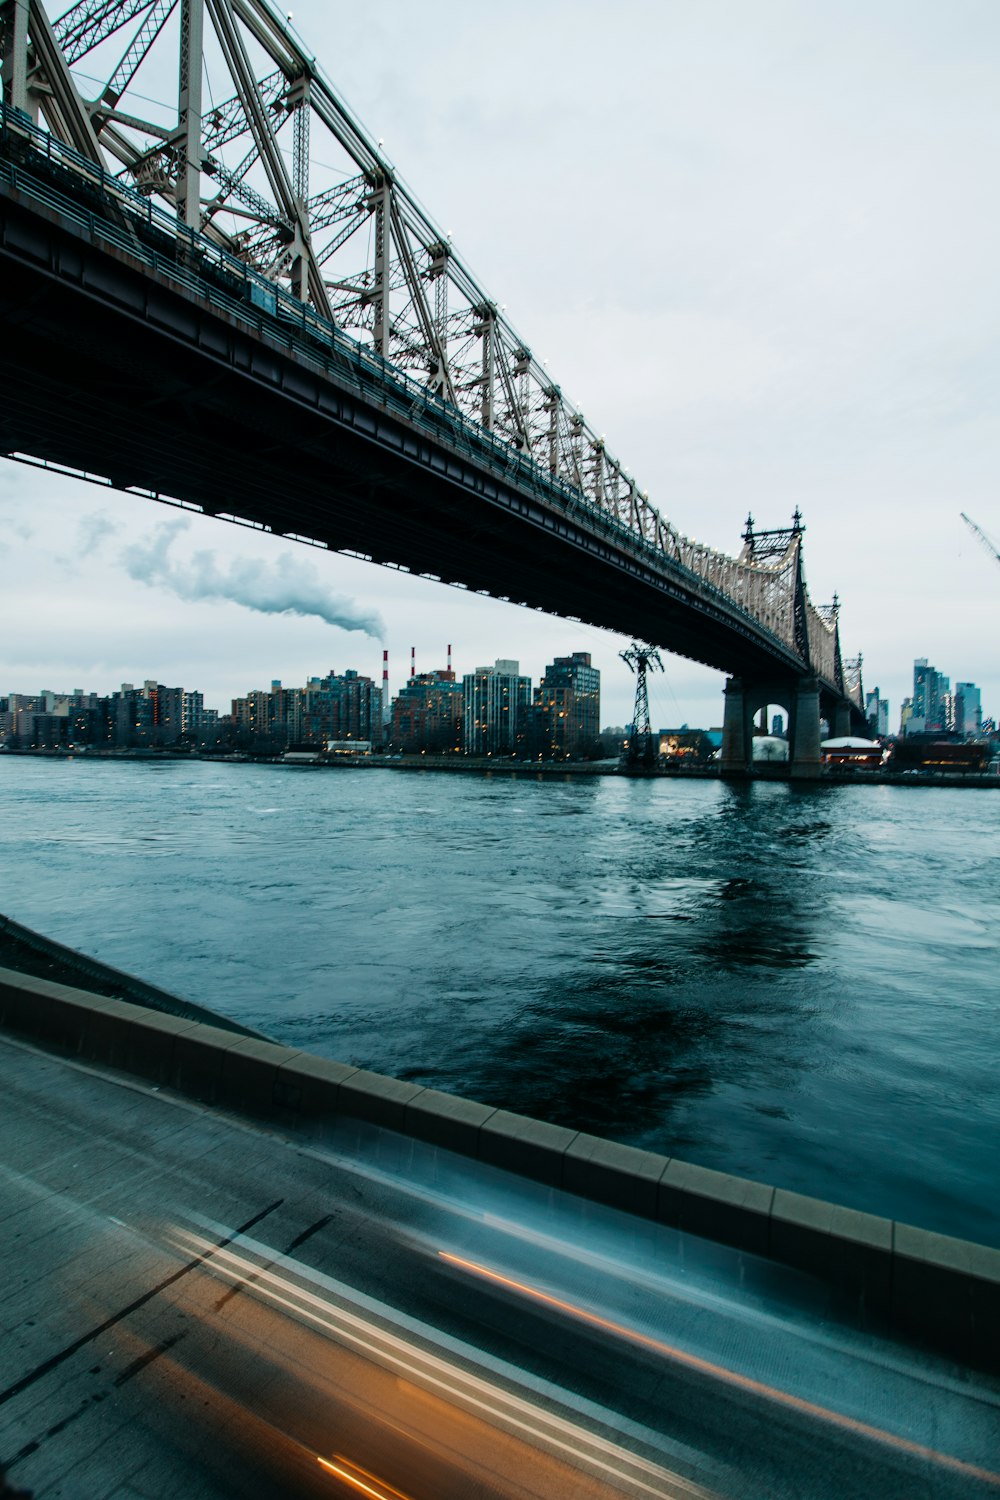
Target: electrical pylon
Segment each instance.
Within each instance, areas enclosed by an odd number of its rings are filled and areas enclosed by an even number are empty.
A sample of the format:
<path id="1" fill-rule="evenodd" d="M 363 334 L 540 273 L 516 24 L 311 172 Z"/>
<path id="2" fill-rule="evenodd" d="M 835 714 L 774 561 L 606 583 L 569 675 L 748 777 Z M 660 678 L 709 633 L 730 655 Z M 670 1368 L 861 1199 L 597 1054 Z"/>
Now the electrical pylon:
<path id="1" fill-rule="evenodd" d="M 655 765 L 657 757 L 654 748 L 649 712 L 647 680 L 647 673 L 651 670 L 664 670 L 658 651 L 654 647 L 633 641 L 629 648 L 619 653 L 621 658 L 636 675 L 636 689 L 633 720 L 633 731 L 629 738 L 627 763 L 630 767 Z"/>

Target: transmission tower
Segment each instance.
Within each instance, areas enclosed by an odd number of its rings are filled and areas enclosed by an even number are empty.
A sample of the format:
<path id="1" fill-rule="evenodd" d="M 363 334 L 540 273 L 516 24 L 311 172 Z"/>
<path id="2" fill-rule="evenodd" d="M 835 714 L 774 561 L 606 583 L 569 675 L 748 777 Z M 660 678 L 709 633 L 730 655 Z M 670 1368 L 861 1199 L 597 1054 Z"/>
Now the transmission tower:
<path id="1" fill-rule="evenodd" d="M 1000 551 L 991 539 L 966 513 L 962 512 L 961 517 L 986 550 L 996 561 L 1000 563 Z"/>
<path id="2" fill-rule="evenodd" d="M 647 681 L 647 671 L 664 669 L 658 652 L 654 647 L 633 641 L 629 648 L 619 653 L 621 658 L 636 675 L 636 688 L 633 721 L 633 731 L 629 738 L 627 762 L 629 766 L 652 766 L 656 762 L 649 712 Z"/>

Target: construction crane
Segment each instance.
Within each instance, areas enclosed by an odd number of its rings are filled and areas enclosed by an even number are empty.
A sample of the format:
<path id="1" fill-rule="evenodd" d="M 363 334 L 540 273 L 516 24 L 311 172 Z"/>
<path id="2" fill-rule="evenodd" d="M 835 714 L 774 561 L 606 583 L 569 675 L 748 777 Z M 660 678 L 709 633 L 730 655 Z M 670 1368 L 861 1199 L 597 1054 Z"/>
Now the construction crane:
<path id="1" fill-rule="evenodd" d="M 966 513 L 962 512 L 961 517 L 986 550 L 1000 564 L 1000 550 L 991 539 Z"/>
<path id="2" fill-rule="evenodd" d="M 647 681 L 647 671 L 664 669 L 658 652 L 654 647 L 633 641 L 629 648 L 619 653 L 621 658 L 636 674 L 636 689 L 632 732 L 629 738 L 627 764 L 629 768 L 654 766 L 657 758 L 654 748 L 649 712 Z"/>

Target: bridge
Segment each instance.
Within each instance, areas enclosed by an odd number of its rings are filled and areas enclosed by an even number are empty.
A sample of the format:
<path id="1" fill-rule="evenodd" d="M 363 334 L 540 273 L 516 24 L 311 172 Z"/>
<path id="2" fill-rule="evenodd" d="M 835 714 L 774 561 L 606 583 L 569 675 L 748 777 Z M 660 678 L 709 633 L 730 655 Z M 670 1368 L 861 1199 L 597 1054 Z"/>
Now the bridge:
<path id="1" fill-rule="evenodd" d="M 841 656 L 838 602 L 817 608 L 806 590 L 800 512 L 786 529 L 761 530 L 749 519 L 738 557 L 687 538 L 661 515 L 479 283 L 283 18 L 263 0 L 82 0 L 52 22 L 38 0 L 1 0 L 3 100 L 0 124 L 0 314 L 11 332 L 0 347 L 0 454 L 91 477 L 142 494 L 648 640 L 728 674 L 722 769 L 737 775 L 749 770 L 753 716 L 772 702 L 788 710 L 793 777 L 818 773 L 821 714 L 838 734 L 864 722 L 860 662 Z M 177 96 L 176 110 L 151 108 L 142 86 L 150 71 Z M 228 94 L 204 98 L 204 78 L 227 79 Z M 314 183 L 315 160 L 340 162 Z"/>

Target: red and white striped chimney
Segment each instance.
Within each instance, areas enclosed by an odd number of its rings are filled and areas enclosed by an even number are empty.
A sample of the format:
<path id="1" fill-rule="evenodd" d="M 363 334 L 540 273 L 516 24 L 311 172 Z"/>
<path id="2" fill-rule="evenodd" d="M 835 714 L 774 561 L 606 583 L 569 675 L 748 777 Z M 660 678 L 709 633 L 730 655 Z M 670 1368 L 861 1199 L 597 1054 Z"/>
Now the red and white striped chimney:
<path id="1" fill-rule="evenodd" d="M 415 646 L 411 646 L 411 679 L 415 678 Z"/>
<path id="2" fill-rule="evenodd" d="M 452 647 L 451 643 L 448 643 L 447 650 L 447 669 L 450 675 L 452 669 Z"/>
<path id="3" fill-rule="evenodd" d="M 389 686 L 388 650 L 384 648 L 383 655 L 382 694 L 382 723 L 385 727 L 390 721 Z"/>

